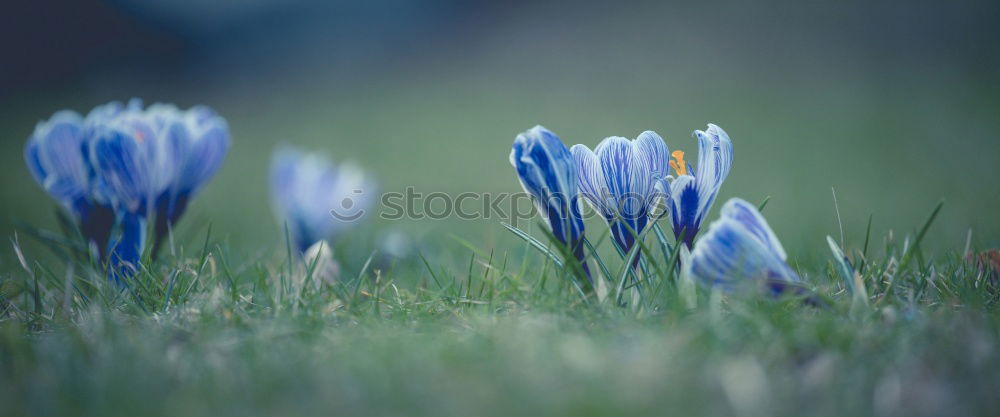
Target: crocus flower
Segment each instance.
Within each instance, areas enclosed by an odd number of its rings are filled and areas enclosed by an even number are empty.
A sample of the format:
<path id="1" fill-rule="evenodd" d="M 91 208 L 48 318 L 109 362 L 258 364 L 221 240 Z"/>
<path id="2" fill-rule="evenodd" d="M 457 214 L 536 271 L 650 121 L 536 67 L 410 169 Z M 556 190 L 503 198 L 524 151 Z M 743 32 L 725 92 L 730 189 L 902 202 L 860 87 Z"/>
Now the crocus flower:
<path id="1" fill-rule="evenodd" d="M 73 111 L 61 111 L 54 114 L 48 121 L 40 122 L 36 127 L 25 148 L 25 160 L 34 179 L 56 200 L 71 213 L 80 226 L 84 237 L 101 251 L 108 240 L 113 222 L 113 215 L 108 205 L 95 190 L 95 183 L 88 156 L 89 150 L 89 137 L 86 131 L 84 119 Z"/>
<path id="2" fill-rule="evenodd" d="M 669 165 L 675 169 L 677 176 L 671 184 L 672 196 L 668 204 L 671 217 L 673 232 L 679 240 L 683 234 L 683 241 L 690 249 L 703 221 L 710 210 L 722 183 L 726 179 L 732 164 L 732 143 L 725 131 L 713 124 L 708 124 L 707 131 L 696 130 L 694 134 L 699 142 L 699 149 L 697 170 L 684 161 L 684 152 L 677 150 L 672 155 L 674 159 Z"/>
<path id="3" fill-rule="evenodd" d="M 800 278 L 785 262 L 787 256 L 781 244 L 765 220 L 754 206 L 742 199 L 732 198 L 723 206 L 720 218 L 711 224 L 708 231 L 696 244 L 688 260 L 683 264 L 684 272 L 700 283 L 727 291 L 750 288 L 762 289 L 771 294 L 778 294 L 800 282 Z"/>
<path id="4" fill-rule="evenodd" d="M 183 212 L 190 198 L 219 168 L 229 146 L 229 134 L 224 120 L 204 106 L 182 111 L 171 105 L 155 104 L 144 110 L 141 100 L 133 99 L 126 104 L 113 102 L 95 107 L 84 119 L 72 112 L 59 112 L 47 122 L 40 123 L 26 145 L 25 156 L 29 169 L 37 181 L 79 220 L 84 236 L 103 252 L 105 247 L 113 250 L 109 256 L 113 269 L 121 265 L 135 266 L 144 246 L 147 221 L 154 216 L 158 219 L 157 241 L 163 237 L 169 224 L 175 222 Z"/>
<path id="5" fill-rule="evenodd" d="M 579 205 L 578 188 L 578 175 L 573 157 L 569 150 L 555 134 L 541 126 L 537 126 L 518 135 L 513 144 L 509 159 L 511 164 L 515 169 L 522 188 L 529 194 L 555 237 L 572 251 L 589 278 L 589 270 L 586 264 L 583 248 L 584 226 Z"/>
<path id="6" fill-rule="evenodd" d="M 626 254 L 635 245 L 635 237 L 641 234 L 650 222 L 656 220 L 661 213 L 657 213 L 656 205 L 669 196 L 670 189 L 667 180 L 669 149 L 660 136 L 651 131 L 645 131 L 635 140 L 618 137 L 605 138 L 592 152 L 587 146 L 579 144 L 572 146 L 571 151 L 576 162 L 579 174 L 580 191 L 596 211 L 601 214 L 610 227 L 615 245 Z"/>
<path id="7" fill-rule="evenodd" d="M 291 148 L 285 148 L 276 152 L 272 160 L 270 179 L 273 205 L 280 222 L 288 228 L 291 238 L 299 252 L 303 253 L 314 244 L 325 239 L 335 239 L 344 231 L 363 218 L 375 200 L 376 186 L 373 180 L 357 166 L 350 164 L 334 165 L 326 156 L 314 153 L 307 153 Z"/>

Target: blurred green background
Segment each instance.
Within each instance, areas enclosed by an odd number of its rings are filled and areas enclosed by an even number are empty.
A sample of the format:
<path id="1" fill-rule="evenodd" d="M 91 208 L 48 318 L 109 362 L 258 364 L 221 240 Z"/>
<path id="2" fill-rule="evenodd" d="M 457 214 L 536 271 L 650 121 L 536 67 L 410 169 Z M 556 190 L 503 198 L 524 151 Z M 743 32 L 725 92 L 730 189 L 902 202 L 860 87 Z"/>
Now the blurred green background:
<path id="1" fill-rule="evenodd" d="M 134 97 L 189 106 L 206 103 L 228 119 L 234 139 L 231 152 L 218 176 L 204 189 L 181 226 L 181 239 L 195 243 L 207 222 L 237 250 L 253 255 L 285 247 L 268 198 L 267 177 L 271 152 L 278 143 L 301 145 L 360 163 L 378 177 L 384 191 L 498 192 L 520 190 L 507 158 L 514 135 L 539 123 L 558 133 L 566 143 L 594 145 L 610 134 L 632 137 L 649 128 L 663 135 L 671 148 L 697 153 L 691 132 L 712 121 L 726 129 L 734 140 L 735 162 L 718 200 L 739 196 L 754 202 L 772 197 L 765 213 L 794 260 L 825 257 L 824 235 L 839 235 L 831 188 L 836 189 L 847 238 L 856 244 L 863 240 L 866 220 L 871 213 L 878 240 L 891 228 L 899 236 L 917 229 L 940 198 L 947 202 L 926 244 L 960 251 L 971 227 L 975 246 L 1000 246 L 1000 138 L 1000 58 L 997 2 L 875 1 L 820 2 L 576 3 L 429 1 L 326 2 L 255 0 L 241 2 L 48 0 L 10 5 L 0 20 L 0 167 L 0 235 L 11 236 L 20 221 L 55 229 L 54 203 L 28 175 L 21 153 L 36 122 L 63 108 L 85 112 L 97 104 Z M 377 222 L 380 229 L 397 228 L 432 241 L 451 233 L 484 249 L 501 252 L 517 245 L 496 219 L 452 220 Z M 9 267 L 13 252 L 4 249 L 0 258 Z"/>

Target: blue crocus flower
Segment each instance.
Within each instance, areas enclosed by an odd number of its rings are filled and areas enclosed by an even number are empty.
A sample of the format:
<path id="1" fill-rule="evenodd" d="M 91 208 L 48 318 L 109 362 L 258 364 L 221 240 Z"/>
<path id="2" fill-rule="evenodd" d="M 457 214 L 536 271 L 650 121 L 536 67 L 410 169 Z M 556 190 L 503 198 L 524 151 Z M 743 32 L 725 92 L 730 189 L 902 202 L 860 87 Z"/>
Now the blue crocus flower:
<path id="1" fill-rule="evenodd" d="M 144 110 L 141 100 L 133 99 L 126 104 L 113 102 L 95 107 L 85 118 L 67 111 L 57 113 L 48 121 L 39 124 L 26 146 L 25 159 L 32 174 L 39 183 L 77 218 L 85 237 L 101 251 L 101 259 L 105 258 L 104 248 L 109 249 L 113 275 L 118 270 L 127 274 L 136 264 L 145 244 L 147 224 L 152 216 L 157 219 L 157 243 L 166 233 L 170 224 L 178 220 L 190 199 L 218 169 L 229 147 L 229 133 L 224 120 L 202 105 L 183 112 L 172 105 L 155 104 Z M 131 267 L 122 271 L 122 264 Z"/>
<path id="2" fill-rule="evenodd" d="M 113 222 L 113 215 L 107 203 L 100 194 L 95 192 L 95 183 L 88 156 L 89 150 L 89 140 L 85 120 L 73 111 L 61 111 L 56 113 L 47 121 L 40 122 L 36 127 L 25 148 L 25 160 L 34 179 L 56 200 L 72 214 L 85 238 L 101 252 L 109 237 Z"/>
<path id="3" fill-rule="evenodd" d="M 645 131 L 634 140 L 618 137 L 605 138 L 593 151 L 584 145 L 574 145 L 571 150 L 578 167 L 580 190 L 595 210 L 601 214 L 610 227 L 616 246 L 626 254 L 635 244 L 635 237 L 641 234 L 650 222 L 656 220 L 662 213 L 657 212 L 657 205 L 669 197 L 670 189 L 667 181 L 669 150 L 662 138 L 653 131 Z"/>
<path id="4" fill-rule="evenodd" d="M 518 135 L 513 144 L 509 159 L 525 192 L 531 195 L 538 210 L 543 216 L 554 236 L 571 250 L 588 276 L 589 272 L 583 249 L 584 226 L 579 205 L 577 169 L 571 152 L 555 134 L 541 126 L 537 126 Z"/>
<path id="5" fill-rule="evenodd" d="M 287 227 L 293 242 L 300 253 L 304 253 L 312 245 L 325 239 L 334 239 L 363 218 L 374 202 L 377 190 L 375 182 L 357 166 L 349 163 L 334 165 L 326 156 L 315 153 L 307 153 L 291 148 L 277 150 L 272 159 L 270 178 L 273 205 L 280 222 Z"/>
<path id="6" fill-rule="evenodd" d="M 800 278 L 785 262 L 787 256 L 779 241 L 765 220 L 754 206 L 742 199 L 732 198 L 722 207 L 720 219 L 713 222 L 704 236 L 698 241 L 683 268 L 686 274 L 702 284 L 730 291 L 755 287 L 773 295 L 781 293 L 789 287 L 799 287 Z"/>
<path id="7" fill-rule="evenodd" d="M 672 155 L 675 161 L 670 161 L 670 166 L 675 169 L 677 176 L 671 184 L 672 196 L 668 204 L 671 217 L 673 232 L 679 240 L 683 234 L 683 241 L 690 249 L 703 221 L 710 210 L 722 183 L 726 179 L 732 164 L 732 142 L 724 130 L 713 124 L 708 124 L 707 131 L 696 130 L 694 134 L 699 142 L 699 150 L 697 170 L 684 161 L 684 152 L 677 150 Z"/>

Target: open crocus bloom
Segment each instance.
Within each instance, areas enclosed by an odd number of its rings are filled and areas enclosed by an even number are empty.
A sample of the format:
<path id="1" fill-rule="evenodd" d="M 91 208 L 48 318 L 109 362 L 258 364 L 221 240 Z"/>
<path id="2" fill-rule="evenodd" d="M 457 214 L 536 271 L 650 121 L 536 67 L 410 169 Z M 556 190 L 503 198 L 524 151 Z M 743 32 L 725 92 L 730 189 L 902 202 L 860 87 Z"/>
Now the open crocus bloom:
<path id="1" fill-rule="evenodd" d="M 276 152 L 272 160 L 270 177 L 273 206 L 280 222 L 288 228 L 291 238 L 299 252 L 303 253 L 314 244 L 323 240 L 335 238 L 345 230 L 361 220 L 374 202 L 377 190 L 375 182 L 357 166 L 347 163 L 336 166 L 326 156 L 315 153 L 307 153 L 291 148 L 285 148 Z"/>
<path id="2" fill-rule="evenodd" d="M 523 189 L 531 196 L 538 210 L 542 214 L 555 237 L 570 248 L 589 277 L 589 270 L 586 264 L 583 249 L 584 225 L 581 214 L 578 196 L 578 178 L 576 166 L 570 151 L 555 134 L 541 126 L 537 126 L 516 136 L 509 158 L 511 164 L 515 169 Z"/>
<path id="3" fill-rule="evenodd" d="M 670 210 L 673 232 L 679 240 L 683 234 L 683 241 L 690 249 L 705 217 L 710 210 L 722 183 L 726 179 L 732 164 L 732 143 L 725 131 L 713 124 L 709 124 L 706 131 L 696 130 L 694 134 L 699 142 L 699 149 L 697 170 L 684 161 L 684 152 L 678 150 L 673 153 L 674 160 L 669 165 L 675 169 L 677 176 L 671 184 L 671 198 L 668 205 Z"/>
<path id="4" fill-rule="evenodd" d="M 146 223 L 152 215 L 168 223 L 178 220 L 188 200 L 219 168 L 229 146 L 229 135 L 224 121 L 204 106 L 182 111 L 171 105 L 156 104 L 144 110 L 141 101 L 134 99 L 127 104 L 113 102 L 95 107 L 84 119 L 70 111 L 57 112 L 49 121 L 40 123 L 26 145 L 25 158 L 30 171 L 39 183 L 77 218 L 85 237 L 104 254 L 104 248 L 111 248 L 108 257 L 114 270 L 119 265 L 135 266 L 146 240 Z M 157 227 L 157 240 L 161 239 L 167 230 Z"/>
<path id="5" fill-rule="evenodd" d="M 670 187 L 667 182 L 668 148 L 662 138 L 653 131 L 645 131 L 635 140 L 618 137 L 605 138 L 592 152 L 587 146 L 579 144 L 572 146 L 571 151 L 576 162 L 579 175 L 580 191 L 596 211 L 600 213 L 608 224 L 617 247 L 627 253 L 634 245 L 636 236 L 640 235 L 651 220 L 656 221 L 655 205 L 664 198 L 669 198 Z"/>
<path id="6" fill-rule="evenodd" d="M 786 263 L 786 253 L 772 230 L 756 208 L 744 200 L 732 198 L 722 207 L 720 219 L 713 222 L 704 236 L 698 240 L 688 260 L 683 266 L 685 273 L 700 283 L 729 291 L 748 287 L 762 289 L 771 294 L 779 294 L 790 285 L 802 281 L 799 277 Z"/>

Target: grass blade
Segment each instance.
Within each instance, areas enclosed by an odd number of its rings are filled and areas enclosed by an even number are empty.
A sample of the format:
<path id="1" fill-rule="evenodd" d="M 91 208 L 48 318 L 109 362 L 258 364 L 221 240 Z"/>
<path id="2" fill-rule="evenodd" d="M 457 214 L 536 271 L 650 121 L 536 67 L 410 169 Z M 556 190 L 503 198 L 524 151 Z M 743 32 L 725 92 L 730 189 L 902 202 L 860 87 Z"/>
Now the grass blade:
<path id="1" fill-rule="evenodd" d="M 507 223 L 500 223 L 506 228 L 551 259 L 555 264 L 561 268 L 563 267 L 563 263 L 558 256 L 542 243 L 525 232 Z"/>
<path id="2" fill-rule="evenodd" d="M 907 267 L 915 252 L 917 251 L 929 228 L 939 213 L 944 203 L 943 199 L 936 206 L 918 233 L 912 245 L 908 247 L 902 256 L 900 262 L 895 271 L 890 278 L 889 282 L 882 297 L 879 302 L 890 296 L 899 275 Z"/>

